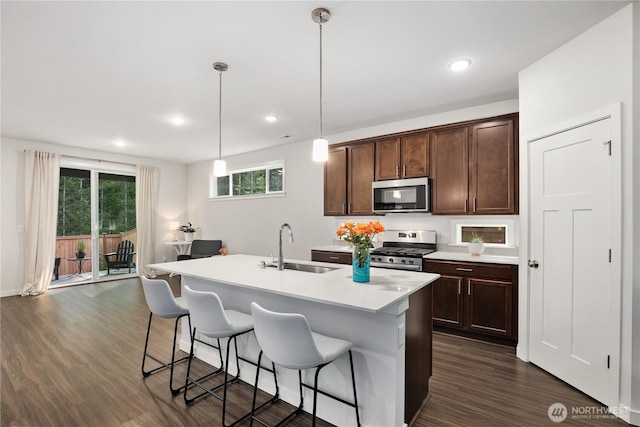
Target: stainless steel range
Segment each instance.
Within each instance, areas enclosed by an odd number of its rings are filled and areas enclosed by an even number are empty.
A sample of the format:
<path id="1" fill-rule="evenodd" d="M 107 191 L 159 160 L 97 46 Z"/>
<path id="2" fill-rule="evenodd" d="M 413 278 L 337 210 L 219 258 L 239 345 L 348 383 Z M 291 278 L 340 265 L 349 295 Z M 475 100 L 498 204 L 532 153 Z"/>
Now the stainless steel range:
<path id="1" fill-rule="evenodd" d="M 418 271 L 422 271 L 422 257 L 436 251 L 436 232 L 428 230 L 416 231 L 389 230 L 384 232 L 383 239 L 383 246 L 375 249 L 371 251 L 371 267 L 377 267 Z"/>

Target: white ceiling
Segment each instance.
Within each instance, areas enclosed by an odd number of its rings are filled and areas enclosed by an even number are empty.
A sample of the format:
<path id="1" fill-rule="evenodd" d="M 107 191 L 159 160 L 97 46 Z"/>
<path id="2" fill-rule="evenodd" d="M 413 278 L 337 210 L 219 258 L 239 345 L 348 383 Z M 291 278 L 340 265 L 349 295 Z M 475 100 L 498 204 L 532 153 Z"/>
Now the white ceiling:
<path id="1" fill-rule="evenodd" d="M 311 19 L 311 10 L 322 6 L 332 10 L 331 20 L 324 25 L 324 135 L 328 135 L 381 123 L 518 97 L 516 73 L 629 3 L 625 1 L 469 1 L 353 1 L 331 2 L 306 1 L 96 2 L 25 2 L 1 1 L 1 136 L 49 142 L 141 156 L 191 162 L 218 157 L 218 73 L 211 68 L 214 61 L 228 62 L 229 70 L 223 74 L 222 157 L 294 141 L 309 140 L 318 136 L 318 45 L 318 26 Z M 472 58 L 472 67 L 463 73 L 453 74 L 446 65 L 458 57 Z M 176 113 L 187 118 L 184 126 L 176 128 L 167 120 Z M 280 120 L 272 125 L 262 120 L 266 114 L 276 114 Z M 127 143 L 123 148 L 113 144 L 118 138 Z"/>

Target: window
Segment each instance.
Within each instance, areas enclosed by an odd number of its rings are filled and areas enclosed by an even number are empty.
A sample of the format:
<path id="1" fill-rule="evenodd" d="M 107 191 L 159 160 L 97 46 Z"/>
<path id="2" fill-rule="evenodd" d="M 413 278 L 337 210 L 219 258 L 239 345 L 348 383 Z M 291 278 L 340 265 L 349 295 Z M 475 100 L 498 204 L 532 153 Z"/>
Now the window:
<path id="1" fill-rule="evenodd" d="M 491 219 L 477 220 L 461 220 L 452 220 L 452 234 L 453 238 L 451 243 L 455 245 L 467 245 L 472 239 L 477 237 L 481 238 L 487 247 L 515 247 L 515 242 L 514 233 L 515 227 L 515 222 L 509 219 L 495 220 Z"/>
<path id="2" fill-rule="evenodd" d="M 212 176 L 211 184 L 210 197 L 215 198 L 270 196 L 284 194 L 284 162 L 278 162 L 270 164 L 234 171 L 227 176 L 219 177 Z"/>

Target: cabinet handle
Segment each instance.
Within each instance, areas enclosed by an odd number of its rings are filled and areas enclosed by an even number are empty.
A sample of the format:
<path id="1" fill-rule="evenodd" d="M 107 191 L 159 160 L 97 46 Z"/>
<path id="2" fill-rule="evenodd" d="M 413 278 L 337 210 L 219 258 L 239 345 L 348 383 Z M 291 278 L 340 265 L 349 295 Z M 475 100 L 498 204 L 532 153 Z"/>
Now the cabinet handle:
<path id="1" fill-rule="evenodd" d="M 457 269 L 456 267 L 456 271 L 469 272 L 473 272 L 473 269 L 471 268 L 462 268 L 458 267 Z"/>
<path id="2" fill-rule="evenodd" d="M 329 256 L 328 258 L 332 260 L 338 260 L 341 258 L 337 256 Z"/>
<path id="3" fill-rule="evenodd" d="M 468 211 L 468 199 L 465 199 L 465 210 L 464 210 L 466 214 Z"/>
<path id="4" fill-rule="evenodd" d="M 347 206 L 347 214 L 350 214 L 351 212 L 351 203 L 348 203 Z"/>
<path id="5" fill-rule="evenodd" d="M 461 293 L 461 281 L 459 281 L 458 284 L 458 295 L 462 294 Z"/>
<path id="6" fill-rule="evenodd" d="M 468 282 L 468 296 L 472 295 L 471 294 L 470 282 Z"/>
<path id="7" fill-rule="evenodd" d="M 341 210 L 342 214 L 345 214 L 345 203 L 342 203 L 342 207 Z"/>
<path id="8" fill-rule="evenodd" d="M 399 168 L 397 164 L 396 166 L 396 172 L 395 174 L 397 178 L 399 175 Z"/>
<path id="9" fill-rule="evenodd" d="M 478 203 L 476 203 L 477 199 L 475 198 L 474 197 L 473 206 L 473 211 L 474 213 L 477 212 L 476 204 Z"/>
<path id="10" fill-rule="evenodd" d="M 407 164 L 403 165 L 403 177 L 406 176 L 406 165 Z"/>

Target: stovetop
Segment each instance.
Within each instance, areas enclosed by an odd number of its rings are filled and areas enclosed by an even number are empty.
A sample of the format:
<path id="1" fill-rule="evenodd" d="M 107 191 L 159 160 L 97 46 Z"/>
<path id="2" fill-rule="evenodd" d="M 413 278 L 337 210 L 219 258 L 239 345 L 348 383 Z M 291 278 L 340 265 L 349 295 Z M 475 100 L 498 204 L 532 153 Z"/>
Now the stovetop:
<path id="1" fill-rule="evenodd" d="M 384 247 L 377 248 L 371 251 L 371 255 L 393 256 L 397 256 L 419 258 L 423 257 L 425 255 L 435 252 L 435 248 L 426 248 L 404 247 L 386 247 L 382 246 Z"/>

